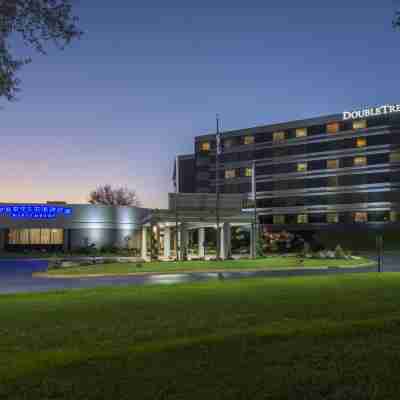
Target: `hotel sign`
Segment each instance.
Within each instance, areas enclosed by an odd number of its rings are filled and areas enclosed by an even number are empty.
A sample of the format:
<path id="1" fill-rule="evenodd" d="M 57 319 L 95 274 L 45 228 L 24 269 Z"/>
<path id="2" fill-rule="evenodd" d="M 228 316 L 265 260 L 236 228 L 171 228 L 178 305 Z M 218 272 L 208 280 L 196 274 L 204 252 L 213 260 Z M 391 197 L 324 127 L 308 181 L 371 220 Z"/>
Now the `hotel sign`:
<path id="1" fill-rule="evenodd" d="M 343 112 L 343 120 L 354 120 L 358 119 L 371 117 L 378 116 L 395 113 L 400 113 L 400 103 L 395 105 L 384 105 L 379 107 L 375 107 L 366 109 L 349 112 Z"/>
<path id="2" fill-rule="evenodd" d="M 3 217 L 18 218 L 41 219 L 53 219 L 59 216 L 70 216 L 72 213 L 72 209 L 68 207 L 59 207 L 43 205 L 9 205 L 5 206 L 0 206 L 0 216 Z"/>

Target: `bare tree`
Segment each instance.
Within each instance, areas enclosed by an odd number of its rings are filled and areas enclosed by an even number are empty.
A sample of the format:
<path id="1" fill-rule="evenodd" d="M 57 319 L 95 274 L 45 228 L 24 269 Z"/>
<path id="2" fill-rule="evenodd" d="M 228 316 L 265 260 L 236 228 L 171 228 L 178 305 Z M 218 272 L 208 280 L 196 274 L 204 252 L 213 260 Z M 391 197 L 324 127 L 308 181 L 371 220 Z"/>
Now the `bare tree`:
<path id="1" fill-rule="evenodd" d="M 128 187 L 119 187 L 113 188 L 111 185 L 107 184 L 106 185 L 98 186 L 96 190 L 92 191 L 89 195 L 89 204 L 96 204 L 118 206 L 140 206 L 140 202 L 137 195 L 135 191 L 127 188 Z"/>
<path id="2" fill-rule="evenodd" d="M 71 0 L 0 0 L 0 96 L 10 101 L 15 99 L 16 94 L 19 90 L 19 86 L 20 82 L 17 76 L 18 70 L 24 65 L 30 62 L 30 58 L 14 58 L 10 50 L 10 41 L 16 37 L 21 38 L 24 44 L 42 54 L 46 54 L 45 45 L 48 41 L 54 43 L 58 48 L 62 49 L 74 39 L 80 37 L 82 33 L 77 26 L 78 19 L 72 13 L 72 7 Z"/>

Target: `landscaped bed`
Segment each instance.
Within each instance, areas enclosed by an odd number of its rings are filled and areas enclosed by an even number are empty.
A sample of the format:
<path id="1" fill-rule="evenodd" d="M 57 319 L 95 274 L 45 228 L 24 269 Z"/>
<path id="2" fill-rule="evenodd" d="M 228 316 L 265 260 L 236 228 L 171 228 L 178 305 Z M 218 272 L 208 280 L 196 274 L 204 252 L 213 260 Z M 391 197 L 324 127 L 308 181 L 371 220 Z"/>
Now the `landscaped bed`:
<path id="1" fill-rule="evenodd" d="M 188 271 L 186 272 L 213 271 L 236 270 L 260 270 L 285 269 L 342 267 L 353 267 L 374 265 L 374 262 L 366 258 L 356 257 L 349 259 L 301 259 L 295 256 L 272 256 L 253 260 L 252 259 L 234 260 L 212 261 L 156 262 L 140 263 L 136 262 L 130 263 L 101 263 L 92 265 L 80 266 L 74 266 L 66 268 L 52 268 L 48 271 L 48 275 L 54 276 L 59 275 L 108 275 L 113 274 L 121 275 L 139 273 L 166 273 Z"/>
<path id="2" fill-rule="evenodd" d="M 206 282 L 171 286 L 117 287 L 38 294 L 0 296 L 0 398 L 11 400 L 64 399 L 78 400 L 107 399 L 216 399 L 307 399 L 311 400 L 334 399 L 397 399 L 400 392 L 399 372 L 400 328 L 400 274 L 364 274 Z"/>

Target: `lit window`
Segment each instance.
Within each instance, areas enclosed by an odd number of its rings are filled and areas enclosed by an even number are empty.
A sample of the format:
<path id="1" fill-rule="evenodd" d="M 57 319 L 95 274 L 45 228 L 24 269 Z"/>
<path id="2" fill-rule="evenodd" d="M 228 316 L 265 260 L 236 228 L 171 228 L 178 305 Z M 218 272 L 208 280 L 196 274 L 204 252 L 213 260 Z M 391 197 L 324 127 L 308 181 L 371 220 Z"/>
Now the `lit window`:
<path id="1" fill-rule="evenodd" d="M 306 214 L 301 214 L 297 215 L 297 223 L 301 224 L 305 224 L 308 223 L 308 215 Z"/>
<path id="2" fill-rule="evenodd" d="M 359 223 L 369 222 L 368 221 L 368 213 L 366 212 L 358 212 L 354 213 L 354 222 Z"/>
<path id="3" fill-rule="evenodd" d="M 353 129 L 355 130 L 362 129 L 366 129 L 367 127 L 367 121 L 365 120 L 356 120 L 358 121 L 353 121 Z"/>
<path id="4" fill-rule="evenodd" d="M 363 147 L 367 146 L 367 142 L 366 138 L 361 138 L 361 137 L 356 139 L 356 147 L 360 148 Z"/>
<path id="5" fill-rule="evenodd" d="M 295 132 L 296 134 L 296 138 L 300 138 L 308 136 L 307 135 L 307 128 L 297 128 Z"/>
<path id="6" fill-rule="evenodd" d="M 231 179 L 236 177 L 236 170 L 234 169 L 227 169 L 229 170 L 225 170 L 225 179 Z"/>
<path id="7" fill-rule="evenodd" d="M 333 160 L 327 160 L 327 168 L 330 169 L 335 169 L 339 168 L 339 160 L 335 159 L 331 159 Z"/>
<path id="8" fill-rule="evenodd" d="M 284 131 L 280 131 L 278 132 L 273 132 L 273 141 L 274 143 L 278 143 L 284 141 L 286 136 L 286 135 Z"/>
<path id="9" fill-rule="evenodd" d="M 394 151 L 390 153 L 389 159 L 391 163 L 395 163 L 400 162 L 400 150 L 394 150 Z"/>
<path id="10" fill-rule="evenodd" d="M 366 166 L 367 164 L 367 158 L 364 156 L 360 157 L 355 157 L 354 160 L 354 166 Z"/>
<path id="11" fill-rule="evenodd" d="M 64 241 L 64 233 L 62 229 L 39 229 L 10 229 L 8 241 L 10 245 L 62 245 Z"/>
<path id="12" fill-rule="evenodd" d="M 202 142 L 200 145 L 200 150 L 205 152 L 210 151 L 210 143 L 208 142 Z"/>
<path id="13" fill-rule="evenodd" d="M 338 223 L 339 221 L 339 215 L 336 213 L 330 213 L 326 215 L 327 223 Z"/>
<path id="14" fill-rule="evenodd" d="M 249 145 L 254 143 L 254 136 L 244 136 L 244 143 L 245 145 Z"/>
<path id="15" fill-rule="evenodd" d="M 297 172 L 306 172 L 308 167 L 308 166 L 306 162 L 304 163 L 298 163 L 297 166 Z"/>
<path id="16" fill-rule="evenodd" d="M 398 216 L 398 212 L 396 211 L 391 211 L 390 214 L 390 221 L 393 222 L 397 222 L 399 220 Z"/>
<path id="17" fill-rule="evenodd" d="M 285 224 L 285 216 L 283 215 L 274 215 L 273 218 L 273 223 L 276 224 Z"/>
<path id="18" fill-rule="evenodd" d="M 327 132 L 329 134 L 334 134 L 338 132 L 339 132 L 340 128 L 340 124 L 336 122 L 337 123 L 333 123 L 327 124 L 327 128 L 326 126 Z"/>
<path id="19" fill-rule="evenodd" d="M 251 177 L 252 175 L 252 168 L 248 167 L 246 168 L 245 169 L 245 176 L 247 177 Z"/>

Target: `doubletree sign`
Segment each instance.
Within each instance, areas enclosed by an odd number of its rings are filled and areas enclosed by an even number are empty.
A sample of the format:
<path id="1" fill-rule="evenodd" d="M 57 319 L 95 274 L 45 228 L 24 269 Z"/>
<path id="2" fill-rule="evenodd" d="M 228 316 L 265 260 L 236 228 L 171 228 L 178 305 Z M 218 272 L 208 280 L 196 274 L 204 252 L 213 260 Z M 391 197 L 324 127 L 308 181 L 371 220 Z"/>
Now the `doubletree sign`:
<path id="1" fill-rule="evenodd" d="M 384 105 L 379 107 L 375 107 L 366 109 L 349 112 L 343 112 L 343 120 L 352 120 L 371 117 L 378 116 L 395 113 L 400 113 L 400 104 L 393 105 Z"/>
<path id="2" fill-rule="evenodd" d="M 43 219 L 53 219 L 59 216 L 70 216 L 72 213 L 72 209 L 68 207 L 59 207 L 43 205 L 37 205 L 33 206 L 27 205 L 8 205 L 6 206 L 0 206 L 0 216 L 14 218 L 20 218 Z"/>

